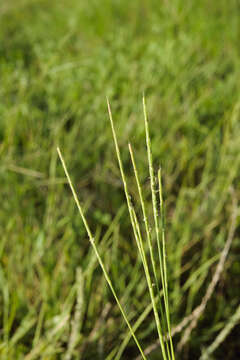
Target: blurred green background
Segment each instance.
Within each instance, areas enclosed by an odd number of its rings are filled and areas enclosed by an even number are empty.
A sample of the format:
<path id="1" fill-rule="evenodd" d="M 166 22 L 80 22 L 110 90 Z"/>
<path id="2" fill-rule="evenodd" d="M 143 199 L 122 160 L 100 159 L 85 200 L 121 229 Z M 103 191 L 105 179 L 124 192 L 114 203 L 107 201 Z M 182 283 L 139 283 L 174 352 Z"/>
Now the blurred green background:
<path id="1" fill-rule="evenodd" d="M 162 165 L 165 204 L 166 208 L 168 265 L 171 319 L 174 327 L 199 305 L 211 280 L 229 232 L 232 214 L 240 196 L 239 178 L 240 162 L 239 142 L 240 136 L 240 2 L 236 0 L 203 1 L 109 0 L 95 1 L 67 0 L 8 0 L 0 3 L 0 189 L 0 287 L 0 359 L 44 359 L 114 359 L 128 331 L 105 281 L 90 246 L 57 156 L 56 147 L 60 146 L 102 255 L 122 303 L 133 325 L 150 303 L 146 284 L 129 221 L 107 113 L 106 96 L 109 97 L 131 193 L 135 199 L 137 192 L 127 147 L 129 140 L 133 145 L 150 214 L 151 202 L 142 107 L 142 92 L 146 94 L 155 168 Z M 239 303 L 240 271 L 239 218 L 230 252 L 221 278 L 197 325 L 177 359 L 199 359 L 201 352 L 211 344 L 233 315 Z M 236 323 L 231 332 L 212 355 L 212 359 L 237 359 L 240 355 L 240 326 Z M 136 333 L 145 349 L 156 342 L 157 335 L 151 310 Z M 134 359 L 139 352 L 131 339 L 122 354 L 122 359 Z M 69 345 L 74 322 L 77 327 L 77 336 L 70 352 Z M 148 359 L 161 358 L 160 353 L 151 353 Z M 173 338 L 176 346 L 182 334 L 178 334 Z"/>

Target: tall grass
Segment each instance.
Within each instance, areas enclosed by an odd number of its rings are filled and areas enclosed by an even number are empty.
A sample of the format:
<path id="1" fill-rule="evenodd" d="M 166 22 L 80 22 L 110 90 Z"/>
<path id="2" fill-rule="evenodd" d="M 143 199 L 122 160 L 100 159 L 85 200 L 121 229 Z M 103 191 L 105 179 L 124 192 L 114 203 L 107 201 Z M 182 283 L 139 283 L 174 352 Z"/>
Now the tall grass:
<path id="1" fill-rule="evenodd" d="M 130 219 L 134 236 L 142 263 L 150 297 L 163 360 L 175 360 L 173 344 L 171 334 L 170 315 L 169 310 L 167 276 L 166 253 L 164 219 L 162 190 L 161 173 L 159 168 L 157 179 L 158 179 L 158 189 L 156 186 L 156 177 L 154 172 L 148 121 L 145 100 L 143 96 L 143 105 L 145 128 L 147 152 L 152 199 L 152 205 L 155 229 L 155 238 L 152 236 L 149 224 L 150 221 L 146 211 L 144 196 L 131 144 L 129 144 L 129 150 L 139 195 L 139 199 L 142 211 L 145 228 L 145 235 L 142 231 L 141 224 L 132 201 L 127 182 L 121 156 L 109 101 L 107 98 L 108 111 L 118 163 L 122 180 Z M 100 254 L 94 240 L 94 237 L 85 216 L 69 173 L 63 156 L 58 146 L 57 151 L 79 212 L 94 251 L 105 278 L 117 303 L 120 311 L 138 348 L 143 359 L 146 359 L 143 349 L 139 341 L 124 309 L 121 304 L 120 300 Z M 157 239 L 158 257 L 156 260 L 153 249 L 153 240 Z M 150 254 L 150 262 L 148 259 L 145 243 L 145 236 Z M 158 203 L 156 193 L 159 192 L 159 205 Z M 158 275 L 160 271 L 160 280 Z"/>

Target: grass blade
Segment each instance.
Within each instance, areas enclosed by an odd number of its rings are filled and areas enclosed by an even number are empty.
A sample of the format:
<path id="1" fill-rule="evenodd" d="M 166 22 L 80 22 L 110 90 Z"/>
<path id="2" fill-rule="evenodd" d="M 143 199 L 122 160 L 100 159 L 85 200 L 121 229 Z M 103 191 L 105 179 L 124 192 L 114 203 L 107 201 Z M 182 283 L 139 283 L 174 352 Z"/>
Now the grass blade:
<path id="1" fill-rule="evenodd" d="M 114 289 L 110 278 L 107 272 L 103 263 L 100 255 L 96 246 L 94 242 L 94 238 L 92 234 L 86 219 L 79 201 L 75 190 L 69 174 L 63 157 L 59 148 L 57 148 L 57 151 L 63 167 L 66 176 L 73 195 L 75 201 L 79 212 L 83 222 L 88 235 L 89 239 L 102 270 L 106 280 L 110 288 L 119 308 L 124 319 L 129 329 L 142 356 L 142 358 L 146 360 L 146 358 L 144 354 L 141 346 L 137 339 L 133 330 L 129 322 L 126 314 L 122 306 Z"/>
<path id="2" fill-rule="evenodd" d="M 163 271 L 164 282 L 163 291 L 164 300 L 165 306 L 165 310 L 167 322 L 168 331 L 172 358 L 174 360 L 175 358 L 173 345 L 171 333 L 170 316 L 169 308 L 168 291 L 167 269 L 166 260 L 166 253 L 165 232 L 165 227 L 164 210 L 163 201 L 162 190 L 161 169 L 159 169 L 158 172 L 158 179 L 159 193 L 160 215 L 161 227 L 162 241 Z"/>
<path id="3" fill-rule="evenodd" d="M 133 207 L 131 203 L 131 198 L 129 193 L 125 175 L 123 167 L 119 148 L 115 130 L 111 111 L 110 104 L 107 98 L 107 102 L 109 115 L 116 152 L 120 170 L 124 187 L 125 194 L 129 212 L 129 214 L 133 230 L 135 238 L 141 257 L 143 264 L 144 269 L 149 291 L 151 300 L 152 302 L 155 319 L 158 333 L 161 347 L 162 353 L 164 360 L 167 360 L 166 350 L 163 338 L 162 329 L 157 309 L 157 305 L 155 299 L 154 292 L 147 262 L 146 257 L 144 250 L 142 238 L 138 221 Z"/>
<path id="4" fill-rule="evenodd" d="M 166 296 L 165 285 L 164 274 L 163 259 L 163 255 L 160 240 L 159 222 L 158 219 L 159 215 L 158 210 L 156 194 L 156 184 L 153 166 L 153 162 L 152 155 L 150 135 L 149 130 L 149 126 L 146 108 L 145 98 L 143 95 L 143 104 L 144 118 L 146 138 L 147 153 L 148 157 L 149 171 L 151 188 L 153 213 L 154 217 L 154 221 L 156 236 L 158 251 L 159 263 L 160 267 L 161 281 L 163 290 L 165 307 L 165 311 L 167 311 L 166 304 Z M 164 319 L 163 323 L 165 336 L 167 335 L 166 326 L 167 319 Z M 167 343 L 167 349 L 169 358 L 171 358 L 169 353 L 168 342 Z M 174 360 L 174 356 L 172 353 L 172 357 Z M 159 306 L 162 308 L 162 305 Z"/>

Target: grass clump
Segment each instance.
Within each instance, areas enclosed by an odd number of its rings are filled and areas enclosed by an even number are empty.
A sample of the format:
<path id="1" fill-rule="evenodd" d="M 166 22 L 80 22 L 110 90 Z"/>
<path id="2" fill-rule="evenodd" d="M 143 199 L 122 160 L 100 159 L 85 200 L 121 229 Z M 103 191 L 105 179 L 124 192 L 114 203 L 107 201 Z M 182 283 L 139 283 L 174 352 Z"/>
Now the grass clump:
<path id="1" fill-rule="evenodd" d="M 159 211 L 156 197 L 155 178 L 154 174 L 148 123 L 145 102 L 145 98 L 143 98 L 143 104 L 145 123 L 146 139 L 151 186 L 153 210 L 158 252 L 158 256 L 161 279 L 161 284 L 159 283 L 156 266 L 156 261 L 154 256 L 151 236 L 149 226 L 149 221 L 146 213 L 145 204 L 137 170 L 131 145 L 129 143 L 129 149 L 136 179 L 144 220 L 151 261 L 151 265 L 154 275 L 154 281 L 151 277 L 150 272 L 150 266 L 148 262 L 140 226 L 130 195 L 123 166 L 109 102 L 107 100 L 109 115 L 118 162 L 122 179 L 131 223 L 138 250 L 142 261 L 151 301 L 161 348 L 162 358 L 165 360 L 173 360 L 175 359 L 171 333 L 168 297 L 167 274 L 166 257 L 165 236 L 162 195 L 161 174 L 160 169 L 158 172 L 158 179 L 159 189 L 158 187 L 161 218 L 161 226 L 162 240 L 160 243 L 159 226 Z M 146 359 L 145 355 L 125 312 L 120 302 L 108 273 L 97 248 L 95 244 L 93 236 L 79 201 L 61 152 L 59 148 L 57 148 L 58 153 L 66 176 L 78 209 L 88 235 L 89 239 L 102 270 L 105 278 L 111 290 L 123 317 L 138 348 L 141 354 L 143 359 Z M 161 297 L 160 286 L 162 290 L 164 300 L 163 305 Z M 154 286 L 158 290 L 154 292 Z"/>

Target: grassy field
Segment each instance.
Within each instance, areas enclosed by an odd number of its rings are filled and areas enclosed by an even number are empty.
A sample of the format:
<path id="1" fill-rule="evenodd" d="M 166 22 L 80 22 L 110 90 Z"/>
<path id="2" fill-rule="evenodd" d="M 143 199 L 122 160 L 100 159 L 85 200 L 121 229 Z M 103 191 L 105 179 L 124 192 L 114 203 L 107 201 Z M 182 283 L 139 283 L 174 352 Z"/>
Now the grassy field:
<path id="1" fill-rule="evenodd" d="M 0 3 L 0 203 L 0 358 L 4 360 L 137 359 L 139 353 L 101 271 L 75 204 L 57 153 L 57 145 L 61 149 L 103 261 L 130 322 L 137 327 L 136 335 L 150 360 L 161 359 L 155 322 L 143 269 L 132 232 L 107 111 L 106 95 L 110 101 L 128 186 L 142 227 L 143 223 L 135 180 L 127 143 L 132 142 L 148 213 L 153 221 L 142 103 L 143 91 L 146 97 L 155 172 L 161 165 L 165 206 L 169 301 L 176 359 L 217 359 L 234 360 L 240 358 L 240 312 L 240 235 L 239 231 L 240 169 L 240 4 L 238 0 L 198 1 L 117 0 L 87 1 L 9 0 Z"/>

